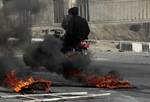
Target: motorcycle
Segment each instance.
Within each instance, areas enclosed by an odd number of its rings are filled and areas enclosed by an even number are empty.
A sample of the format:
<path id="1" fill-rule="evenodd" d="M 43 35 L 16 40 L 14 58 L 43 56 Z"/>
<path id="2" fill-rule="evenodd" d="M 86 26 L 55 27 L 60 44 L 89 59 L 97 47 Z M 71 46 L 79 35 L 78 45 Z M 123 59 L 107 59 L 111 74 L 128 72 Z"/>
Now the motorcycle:
<path id="1" fill-rule="evenodd" d="M 90 47 L 90 43 L 88 41 L 84 40 L 82 40 L 82 41 L 74 46 L 70 46 L 72 47 L 68 49 L 70 50 L 68 50 L 64 53 L 74 53 L 78 52 L 84 55 L 88 55 L 88 48 Z M 54 33 L 52 34 L 57 38 L 63 41 L 64 37 L 64 35 L 63 30 L 59 29 L 53 29 L 49 31 Z"/>

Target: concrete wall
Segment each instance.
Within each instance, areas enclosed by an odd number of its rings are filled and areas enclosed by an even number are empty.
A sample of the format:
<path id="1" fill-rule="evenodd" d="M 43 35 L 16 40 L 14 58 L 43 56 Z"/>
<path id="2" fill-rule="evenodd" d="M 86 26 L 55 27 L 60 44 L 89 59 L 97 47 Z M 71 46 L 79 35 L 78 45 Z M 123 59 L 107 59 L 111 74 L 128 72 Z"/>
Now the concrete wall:
<path id="1" fill-rule="evenodd" d="M 148 38 L 145 35 L 145 30 L 146 29 L 142 28 L 138 31 L 131 31 L 130 28 L 130 26 L 134 24 L 129 24 L 131 23 L 135 23 L 146 22 L 150 20 L 150 0 L 89 0 L 89 16 L 90 20 L 89 24 L 91 29 L 91 33 L 90 38 L 102 39 L 109 40 L 140 40 L 142 41 L 146 39 L 144 38 Z M 41 8 L 40 12 L 36 15 L 32 15 L 33 29 L 34 31 L 38 31 L 33 34 L 35 37 L 38 36 L 40 37 L 39 32 L 42 29 L 51 29 L 55 28 L 60 27 L 60 24 L 56 24 L 54 21 L 54 0 L 39 0 L 39 1 L 41 4 Z M 64 15 L 68 13 L 67 12 L 68 8 L 69 8 L 76 5 L 75 1 L 72 5 L 72 0 L 64 0 Z M 147 36 L 149 32 L 150 31 L 148 31 Z"/>
<path id="2" fill-rule="evenodd" d="M 146 41 L 147 39 L 147 37 L 145 33 L 145 28 L 143 28 L 143 24 L 134 24 L 136 25 L 130 24 L 90 24 L 91 31 L 90 38 L 94 39 L 103 40 L 118 40 L 116 41 L 122 40 L 137 41 Z M 130 28 L 134 26 L 138 26 L 140 27 L 136 29 L 138 30 L 131 30 Z"/>
<path id="3" fill-rule="evenodd" d="M 90 37 L 95 39 L 116 40 L 125 40 L 144 41 L 150 41 L 150 26 L 145 26 L 142 24 L 144 23 L 147 25 L 149 24 L 150 20 L 150 0 L 89 0 L 89 9 L 91 33 Z M 135 26 L 133 25 L 140 25 L 140 27 L 138 31 L 132 31 L 130 28 L 131 26 Z"/>
<path id="4" fill-rule="evenodd" d="M 36 15 L 34 16 L 32 22 L 33 20 L 33 26 L 47 26 L 48 24 L 48 26 L 53 24 L 54 22 L 54 13 L 53 0 L 39 0 L 39 1 L 41 4 L 41 8 L 40 12 Z"/>
<path id="5" fill-rule="evenodd" d="M 145 22 L 149 22 L 150 20 L 150 0 L 88 0 L 89 2 L 89 17 L 88 17 L 91 23 L 100 23 L 98 24 L 105 23 L 125 23 L 138 22 L 136 23 Z M 43 6 L 42 8 L 41 6 L 41 11 L 38 15 L 34 16 L 32 21 L 35 23 L 33 23 L 34 27 L 36 25 L 53 25 L 54 21 L 54 13 L 54 0 L 38 0 Z M 67 14 L 68 7 L 69 8 L 77 5 L 76 2 L 78 0 L 64 0 L 64 7 L 64 13 L 62 14 Z M 58 9 L 62 9 L 59 6 Z M 85 10 L 85 11 L 87 14 L 87 10 Z M 63 4 L 59 4 L 62 5 L 63 5 Z M 81 5 L 84 6 L 86 5 Z"/>
<path id="6" fill-rule="evenodd" d="M 150 0 L 89 0 L 89 5 L 90 21 L 94 23 L 110 23 L 112 22 L 123 23 L 138 22 L 136 23 L 143 22 L 149 22 L 150 20 Z"/>

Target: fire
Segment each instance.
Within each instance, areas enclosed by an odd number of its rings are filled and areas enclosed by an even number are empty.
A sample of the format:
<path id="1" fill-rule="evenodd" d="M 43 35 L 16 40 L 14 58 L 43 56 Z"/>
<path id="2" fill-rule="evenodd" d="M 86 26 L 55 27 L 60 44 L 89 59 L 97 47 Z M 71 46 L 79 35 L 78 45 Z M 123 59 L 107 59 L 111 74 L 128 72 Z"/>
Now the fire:
<path id="1" fill-rule="evenodd" d="M 87 74 L 83 72 L 78 69 L 73 69 L 75 70 L 71 70 L 66 74 L 70 74 L 68 76 L 72 77 L 70 78 L 74 78 L 78 79 L 83 82 L 91 86 L 93 86 L 99 88 L 108 88 L 112 89 L 121 88 L 130 88 L 132 87 L 130 83 L 128 82 L 130 81 L 125 80 L 121 80 L 117 75 L 113 75 L 99 76 L 88 74 Z"/>
<path id="2" fill-rule="evenodd" d="M 120 80 L 117 76 L 113 75 L 110 75 L 101 77 L 97 76 L 90 76 L 85 78 L 87 83 L 90 85 L 95 86 L 99 88 L 108 88 L 112 89 L 119 88 L 130 88 L 131 86 L 129 82 L 130 81 L 124 80 Z"/>
<path id="3" fill-rule="evenodd" d="M 49 92 L 50 87 L 51 85 L 51 81 L 46 80 L 42 79 L 36 79 L 32 77 L 31 76 L 26 78 L 27 79 L 22 80 L 18 78 L 17 78 L 15 70 L 13 70 L 7 73 L 6 74 L 5 81 L 9 87 L 13 89 L 15 92 L 19 92 L 23 90 L 23 89 L 27 89 L 33 85 L 35 84 L 42 83 L 44 86 L 44 88 L 42 88 L 45 92 Z"/>

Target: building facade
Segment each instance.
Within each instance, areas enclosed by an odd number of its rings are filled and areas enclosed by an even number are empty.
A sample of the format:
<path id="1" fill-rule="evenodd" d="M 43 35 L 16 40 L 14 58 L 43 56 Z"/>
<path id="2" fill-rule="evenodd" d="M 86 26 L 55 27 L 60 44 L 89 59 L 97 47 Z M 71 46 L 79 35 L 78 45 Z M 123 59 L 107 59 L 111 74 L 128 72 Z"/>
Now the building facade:
<path id="1" fill-rule="evenodd" d="M 132 23 L 134 24 L 150 22 L 150 0 L 25 0 L 27 1 L 29 1 L 29 5 L 32 4 L 32 6 L 38 5 L 39 9 L 37 13 L 35 14 L 33 14 L 29 11 L 31 10 L 25 10 L 22 12 L 17 13 L 17 15 L 10 15 L 14 21 L 15 23 L 16 21 L 18 22 L 26 24 L 31 23 L 31 25 L 35 27 L 40 26 L 38 27 L 45 26 L 51 27 L 54 26 L 60 26 L 60 24 L 65 14 L 66 16 L 68 9 L 75 6 L 79 7 L 79 13 L 80 15 L 88 20 L 91 27 L 95 31 L 98 29 L 96 24 L 114 24 L 112 23 L 119 24 L 127 24 Z M 7 4 L 7 2 L 5 2 L 5 4 L 2 3 L 5 1 L 24 1 L 24 0 L 0 0 L 0 7 L 4 9 Z M 150 30 L 146 30 L 148 37 Z M 149 26 L 146 26 L 146 29 L 149 29 Z M 19 21 L 17 18 L 19 15 Z M 96 26 L 94 26 L 92 25 L 96 25 Z"/>
<path id="2" fill-rule="evenodd" d="M 33 25 L 36 26 L 41 25 L 51 25 L 55 23 L 59 23 L 62 21 L 63 17 L 63 16 L 67 14 L 67 10 L 72 7 L 75 6 L 79 7 L 79 15 L 87 19 L 89 22 L 94 23 L 119 23 L 124 22 L 122 23 L 129 22 L 149 22 L 150 20 L 150 0 L 30 0 L 30 2 L 32 1 L 36 2 L 44 6 L 40 6 L 40 12 L 35 15 L 29 15 L 32 16 Z M 0 2 L 0 7 L 4 7 L 3 6 L 2 0 Z M 14 1 L 12 0 L 6 0 L 9 1 Z M 24 17 L 27 15 L 23 14 Z"/>

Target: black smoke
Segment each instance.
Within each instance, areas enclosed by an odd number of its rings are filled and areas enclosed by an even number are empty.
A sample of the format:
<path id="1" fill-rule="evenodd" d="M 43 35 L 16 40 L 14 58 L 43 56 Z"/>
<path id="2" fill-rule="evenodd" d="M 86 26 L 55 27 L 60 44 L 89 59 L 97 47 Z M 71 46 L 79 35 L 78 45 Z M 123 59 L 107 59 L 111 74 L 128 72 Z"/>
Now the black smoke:
<path id="1" fill-rule="evenodd" d="M 48 71 L 53 72 L 58 74 L 62 74 L 65 78 L 67 75 L 66 71 L 67 72 L 69 70 L 79 69 L 80 70 L 86 70 L 86 69 L 90 62 L 90 57 L 88 55 L 84 55 L 80 53 L 77 53 L 77 52 L 68 57 L 67 55 L 63 54 L 61 50 L 62 48 L 62 43 L 63 43 L 60 39 L 56 38 L 52 35 L 48 35 L 44 41 L 39 43 L 33 44 L 28 48 L 24 54 L 23 58 L 25 63 L 32 68 L 35 69 L 39 67 L 44 66 Z"/>
<path id="2" fill-rule="evenodd" d="M 20 58 L 16 57 L 16 52 L 17 54 L 19 53 L 15 51 L 19 49 L 17 48 L 24 48 L 28 46 L 31 42 L 31 33 L 32 19 L 32 15 L 37 15 L 41 8 L 39 1 L 38 3 L 38 0 L 3 0 L 3 5 L 0 9 L 0 77 L 2 82 L 4 78 L 6 72 L 14 69 L 18 71 L 19 72 L 23 72 L 24 69 L 21 69 L 25 67 L 23 62 Z"/>
<path id="3" fill-rule="evenodd" d="M 6 72 L 7 73 L 10 71 L 15 70 L 13 71 L 17 71 L 15 72 L 20 74 L 17 75 L 19 76 L 22 77 L 20 76 L 24 77 L 26 73 L 21 72 L 25 70 L 26 69 L 21 69 L 24 68 L 24 64 L 20 61 L 21 60 L 13 56 L 1 55 L 0 58 L 0 81 L 2 85 L 4 83 L 2 83 L 4 80 Z"/>
<path id="4" fill-rule="evenodd" d="M 0 48 L 2 57 L 1 55 L 0 57 L 1 75 L 3 79 L 3 77 L 7 71 L 14 69 L 22 73 L 24 73 L 24 71 L 23 67 L 26 67 L 22 64 L 21 60 L 16 57 L 15 56 L 17 47 L 27 47 L 27 49 L 24 54 L 23 59 L 26 65 L 32 68 L 33 69 L 35 69 L 39 67 L 45 67 L 48 71 L 57 73 L 66 76 L 66 71 L 71 69 L 76 69 L 85 70 L 88 65 L 90 62 L 90 58 L 89 56 L 85 56 L 79 53 L 75 54 L 74 56 L 68 57 L 61 52 L 62 45 L 62 41 L 58 39 L 53 36 L 47 36 L 43 42 L 40 42 L 35 44 L 31 44 L 31 35 L 32 19 L 32 15 L 37 15 L 40 10 L 43 6 L 43 5 L 36 0 L 4 0 L 3 3 L 4 4 L 2 10 L 1 8 L 0 17 Z M 17 39 L 15 43 L 15 44 L 10 43 L 10 38 L 15 38 Z"/>
<path id="5" fill-rule="evenodd" d="M 31 45 L 25 52 L 23 57 L 26 64 L 32 67 L 32 68 L 36 68 L 42 66 L 43 66 L 47 67 L 50 71 L 54 72 L 58 72 L 61 67 L 61 64 L 65 59 L 64 55 L 61 53 L 61 49 L 62 43 L 58 40 L 60 39 L 58 39 L 53 36 L 48 36 L 50 37 L 46 37 L 46 39 L 42 42 L 37 43 L 33 44 L 31 44 Z M 49 69 L 50 68 L 52 69 Z"/>
<path id="6" fill-rule="evenodd" d="M 43 4 L 36 0 L 3 0 L 3 8 L 1 10 L 1 21 L 5 27 L 3 27 L 3 32 L 0 31 L 1 36 L 4 36 L 5 34 L 5 42 L 9 41 L 8 40 L 8 38 L 13 37 L 18 39 L 16 45 L 18 46 L 22 46 L 22 44 L 27 45 L 31 43 L 31 34 L 32 20 L 32 16 L 38 14 L 43 6 L 40 6 Z M 1 23 L 0 25 L 2 25 Z"/>

